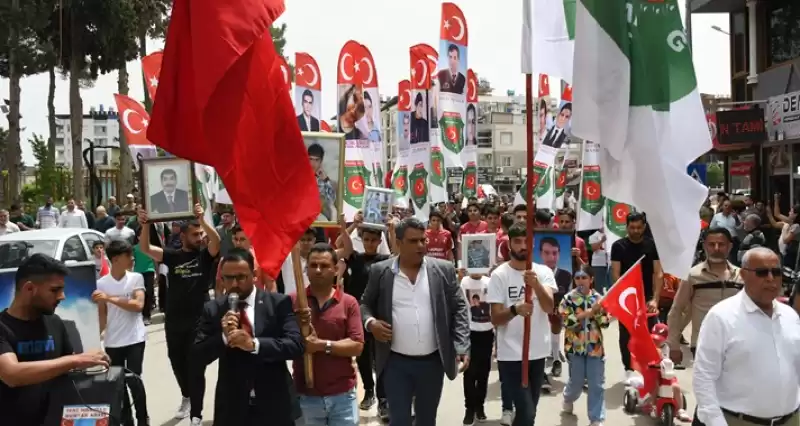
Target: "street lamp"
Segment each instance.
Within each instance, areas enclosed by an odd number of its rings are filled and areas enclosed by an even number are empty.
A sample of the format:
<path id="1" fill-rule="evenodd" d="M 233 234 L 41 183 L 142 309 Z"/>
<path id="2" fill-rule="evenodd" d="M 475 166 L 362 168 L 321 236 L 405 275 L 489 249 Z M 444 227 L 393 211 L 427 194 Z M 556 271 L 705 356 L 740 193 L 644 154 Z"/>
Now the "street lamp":
<path id="1" fill-rule="evenodd" d="M 729 32 L 724 30 L 718 26 L 716 25 L 712 25 L 710 28 L 716 31 L 726 35 L 730 36 L 730 34 Z"/>

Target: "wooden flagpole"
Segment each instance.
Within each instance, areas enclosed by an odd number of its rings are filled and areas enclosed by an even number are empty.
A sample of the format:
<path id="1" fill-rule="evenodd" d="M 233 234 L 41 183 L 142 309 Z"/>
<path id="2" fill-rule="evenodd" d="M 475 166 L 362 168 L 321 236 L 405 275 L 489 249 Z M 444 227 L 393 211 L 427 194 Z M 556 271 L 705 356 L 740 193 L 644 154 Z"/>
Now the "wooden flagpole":
<path id="1" fill-rule="evenodd" d="M 533 196 L 534 186 L 533 182 L 534 170 L 534 135 L 533 128 L 534 124 L 533 105 L 533 87 L 532 74 L 526 74 L 525 78 L 526 82 L 526 116 L 527 150 L 526 203 L 527 207 L 526 234 L 526 242 L 528 257 L 526 265 L 526 271 L 531 270 L 533 258 L 534 240 L 534 216 L 535 212 L 533 204 Z M 527 388 L 529 383 L 529 354 L 531 327 L 531 315 L 524 318 L 524 326 L 522 354 L 522 374 L 521 383 L 523 388 Z M 532 303 L 532 295 L 530 289 L 525 288 L 525 303 Z"/>
<path id="2" fill-rule="evenodd" d="M 293 269 L 293 274 L 295 279 L 297 308 L 305 310 L 309 307 L 306 293 L 305 282 L 301 262 L 301 257 L 297 248 L 294 248 L 291 253 L 291 257 Z M 310 389 L 314 387 L 313 364 L 313 359 L 311 354 L 303 354 L 306 387 Z M 310 335 L 311 331 L 310 323 L 300 322 L 302 336 L 305 338 Z"/>

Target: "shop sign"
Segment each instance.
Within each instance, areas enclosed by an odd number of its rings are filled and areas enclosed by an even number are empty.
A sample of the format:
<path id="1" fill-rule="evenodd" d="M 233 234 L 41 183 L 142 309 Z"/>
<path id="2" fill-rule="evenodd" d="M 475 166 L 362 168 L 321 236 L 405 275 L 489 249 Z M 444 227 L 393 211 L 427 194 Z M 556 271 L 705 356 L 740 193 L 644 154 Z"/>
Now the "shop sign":
<path id="1" fill-rule="evenodd" d="M 720 145 L 730 145 L 740 143 L 753 143 L 762 142 L 767 139 L 764 122 L 764 111 L 760 108 L 752 108 L 727 111 L 719 111 L 716 113 L 717 125 L 717 137 Z"/>
<path id="2" fill-rule="evenodd" d="M 768 98 L 768 103 L 766 120 L 768 135 L 770 141 L 779 141 L 789 139 L 800 139 L 800 91 Z"/>
<path id="3" fill-rule="evenodd" d="M 753 161 L 738 161 L 734 162 L 730 162 L 729 167 L 729 174 L 732 176 L 750 176 L 753 165 Z"/>

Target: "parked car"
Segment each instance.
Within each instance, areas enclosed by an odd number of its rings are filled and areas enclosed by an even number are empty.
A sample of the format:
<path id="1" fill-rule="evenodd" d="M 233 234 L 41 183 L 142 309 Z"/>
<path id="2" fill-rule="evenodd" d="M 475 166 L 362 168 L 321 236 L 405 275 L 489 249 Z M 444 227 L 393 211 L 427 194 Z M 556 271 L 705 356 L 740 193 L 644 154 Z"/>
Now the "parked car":
<path id="1" fill-rule="evenodd" d="M 33 254 L 38 253 L 45 254 L 69 264 L 93 260 L 91 249 L 93 244 L 97 241 L 107 242 L 106 236 L 96 230 L 73 228 L 50 228 L 52 229 L 27 231 L 11 233 L 0 237 L 0 269 L 15 268 L 19 267 L 23 261 Z"/>

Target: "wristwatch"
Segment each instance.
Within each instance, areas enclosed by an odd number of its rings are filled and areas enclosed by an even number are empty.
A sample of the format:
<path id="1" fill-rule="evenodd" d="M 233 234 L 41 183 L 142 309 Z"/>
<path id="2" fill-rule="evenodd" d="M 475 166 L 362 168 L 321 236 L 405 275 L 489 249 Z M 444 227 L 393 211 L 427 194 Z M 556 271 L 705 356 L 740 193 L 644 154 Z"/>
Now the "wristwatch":
<path id="1" fill-rule="evenodd" d="M 330 341 L 326 341 L 325 346 L 325 352 L 327 355 L 331 355 L 332 351 L 332 342 Z"/>
<path id="2" fill-rule="evenodd" d="M 517 316 L 517 312 L 516 305 L 511 305 L 509 309 L 512 315 L 512 317 L 515 316 Z"/>

